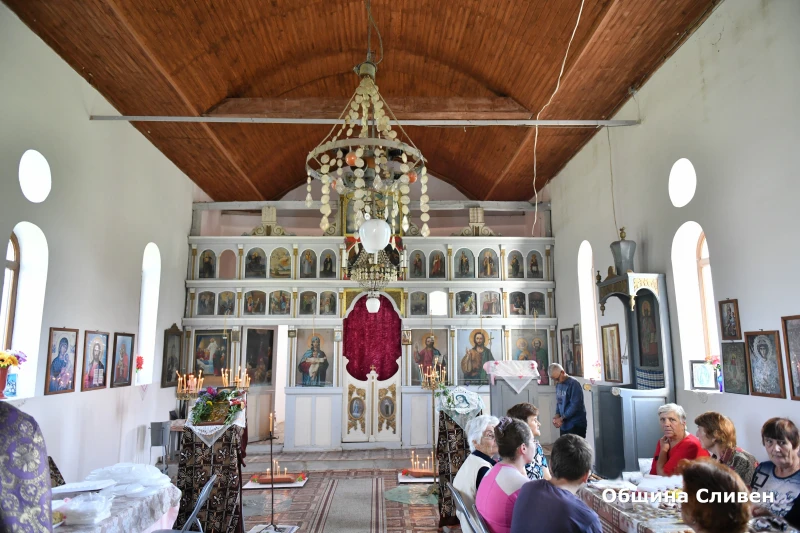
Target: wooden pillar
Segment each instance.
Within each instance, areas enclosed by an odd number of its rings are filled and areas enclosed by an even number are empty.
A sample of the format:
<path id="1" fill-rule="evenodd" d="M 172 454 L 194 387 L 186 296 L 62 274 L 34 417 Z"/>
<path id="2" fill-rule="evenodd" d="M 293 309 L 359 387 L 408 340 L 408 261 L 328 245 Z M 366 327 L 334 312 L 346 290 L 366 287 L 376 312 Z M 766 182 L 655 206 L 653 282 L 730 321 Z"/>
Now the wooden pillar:
<path id="1" fill-rule="evenodd" d="M 449 303 L 448 316 L 451 318 L 455 317 L 456 315 L 455 309 L 454 294 L 451 290 L 449 293 Z"/>
<path id="2" fill-rule="evenodd" d="M 191 266 L 192 264 L 191 279 L 193 280 L 197 279 L 197 270 L 196 266 L 197 256 L 197 246 L 193 244 L 192 247 L 192 257 Z"/>
<path id="3" fill-rule="evenodd" d="M 245 277 L 243 260 L 244 254 L 244 249 L 243 245 L 238 245 L 238 260 L 237 279 L 244 279 Z"/>
<path id="4" fill-rule="evenodd" d="M 341 280 L 345 279 L 347 270 L 346 269 L 347 265 L 346 264 L 346 252 L 344 243 L 339 245 L 340 253 L 340 260 L 339 279 Z"/>
<path id="5" fill-rule="evenodd" d="M 448 244 L 447 249 L 447 263 L 448 279 L 453 281 L 454 277 L 453 253 L 452 246 Z"/>
<path id="6" fill-rule="evenodd" d="M 553 363 L 559 362 L 559 355 L 556 340 L 556 331 L 555 326 L 550 326 L 550 362 Z"/>
<path id="7" fill-rule="evenodd" d="M 502 300 L 502 316 L 507 319 L 509 315 L 509 293 L 505 291 L 506 290 L 501 288 Z"/>
<path id="8" fill-rule="evenodd" d="M 550 318 L 555 317 L 553 306 L 554 304 L 553 291 L 552 287 L 547 290 L 547 297 L 548 301 L 547 303 L 546 316 Z"/>
<path id="9" fill-rule="evenodd" d="M 553 278 L 551 272 L 551 266 L 550 262 L 551 254 L 551 248 L 548 244 L 545 250 L 546 259 L 545 260 L 545 280 L 552 280 Z"/>
<path id="10" fill-rule="evenodd" d="M 243 315 L 242 306 L 243 294 L 243 290 L 239 288 L 236 289 L 237 295 L 236 314 L 233 316 L 240 317 Z M 268 302 L 265 302 L 265 305 L 268 305 Z M 268 296 L 265 297 L 268 298 Z"/>
<path id="11" fill-rule="evenodd" d="M 505 355 L 504 360 L 511 360 L 511 351 L 510 330 L 505 326 L 503 326 L 503 331 L 505 346 Z"/>
<path id="12" fill-rule="evenodd" d="M 189 294 L 189 300 L 190 300 L 188 313 L 189 317 L 193 317 L 196 315 L 195 310 L 195 289 L 190 289 Z"/>
<path id="13" fill-rule="evenodd" d="M 500 245 L 500 280 L 507 280 L 508 278 L 507 276 L 508 274 L 506 266 L 506 250 L 505 245 Z"/>
<path id="14" fill-rule="evenodd" d="M 294 243 L 292 252 L 293 254 L 293 271 L 290 279 L 298 279 L 299 275 L 299 264 L 298 245 Z"/>
<path id="15" fill-rule="evenodd" d="M 297 318 L 298 314 L 298 303 L 297 305 L 298 297 L 298 293 L 297 288 L 292 288 L 292 307 L 290 315 L 293 318 Z"/>

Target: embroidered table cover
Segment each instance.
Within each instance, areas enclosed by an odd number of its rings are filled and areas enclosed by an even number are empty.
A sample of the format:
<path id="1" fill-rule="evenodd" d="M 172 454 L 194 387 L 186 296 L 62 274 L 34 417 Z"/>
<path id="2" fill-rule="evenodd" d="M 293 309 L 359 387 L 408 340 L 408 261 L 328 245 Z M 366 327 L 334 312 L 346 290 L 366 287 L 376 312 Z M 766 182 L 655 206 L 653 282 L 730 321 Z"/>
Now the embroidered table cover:
<path id="1" fill-rule="evenodd" d="M 506 381 L 518 394 L 535 378 L 539 384 L 540 376 L 537 361 L 489 361 L 484 364 L 484 370 L 490 377 L 490 383 L 494 386 L 496 378 L 500 378 Z"/>

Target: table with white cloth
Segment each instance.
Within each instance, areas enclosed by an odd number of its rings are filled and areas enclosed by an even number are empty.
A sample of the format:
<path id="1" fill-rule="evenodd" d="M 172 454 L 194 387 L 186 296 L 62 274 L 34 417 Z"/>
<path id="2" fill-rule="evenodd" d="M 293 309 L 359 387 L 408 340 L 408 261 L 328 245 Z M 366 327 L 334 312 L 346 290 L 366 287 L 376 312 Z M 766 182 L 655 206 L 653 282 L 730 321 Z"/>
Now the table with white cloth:
<path id="1" fill-rule="evenodd" d="M 111 509 L 111 516 L 94 525 L 69 525 L 69 518 L 57 531 L 65 533 L 147 533 L 163 529 L 171 529 L 177 517 L 182 492 L 175 486 L 171 484 L 162 488 L 152 495 L 138 498 L 119 496 L 114 497 Z"/>

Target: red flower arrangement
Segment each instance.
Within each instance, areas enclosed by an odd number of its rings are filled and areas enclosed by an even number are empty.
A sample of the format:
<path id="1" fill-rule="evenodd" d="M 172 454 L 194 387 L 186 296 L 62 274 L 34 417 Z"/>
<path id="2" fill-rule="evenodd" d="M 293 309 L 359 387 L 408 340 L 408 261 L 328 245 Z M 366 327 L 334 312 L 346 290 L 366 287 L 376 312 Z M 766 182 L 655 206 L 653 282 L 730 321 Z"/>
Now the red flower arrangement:
<path id="1" fill-rule="evenodd" d="M 308 478 L 307 477 L 305 473 L 300 473 L 302 474 L 299 474 L 296 480 L 296 482 L 301 482 Z"/>
<path id="2" fill-rule="evenodd" d="M 143 365 L 144 361 L 142 356 L 138 355 L 136 358 L 136 372 L 138 372 L 143 369 Z"/>

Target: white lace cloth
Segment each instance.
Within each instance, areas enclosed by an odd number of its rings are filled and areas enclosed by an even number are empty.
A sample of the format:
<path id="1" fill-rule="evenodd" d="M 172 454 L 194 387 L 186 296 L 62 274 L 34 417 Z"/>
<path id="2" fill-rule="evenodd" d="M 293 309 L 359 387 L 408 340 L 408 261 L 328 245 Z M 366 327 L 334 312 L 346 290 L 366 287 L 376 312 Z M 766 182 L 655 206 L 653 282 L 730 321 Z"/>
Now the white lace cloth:
<path id="1" fill-rule="evenodd" d="M 450 401 L 447 401 L 444 395 L 440 395 L 437 399 L 437 409 L 442 411 L 455 421 L 459 426 L 466 430 L 467 423 L 485 409 L 485 405 L 480 395 L 460 386 L 449 388 L 449 395 Z"/>
<path id="2" fill-rule="evenodd" d="M 540 376 L 538 368 L 538 363 L 535 361 L 490 361 L 485 363 L 483 368 L 490 377 L 490 383 L 494 386 L 496 378 L 504 379 L 518 394 L 534 379 L 540 382 Z"/>
<path id="3" fill-rule="evenodd" d="M 193 425 L 191 421 L 191 412 L 186 421 L 185 427 L 190 428 L 197 436 L 200 440 L 210 447 L 221 437 L 228 428 L 234 425 L 244 428 L 246 424 L 246 408 L 237 414 L 230 424 L 221 425 L 199 426 Z"/>

